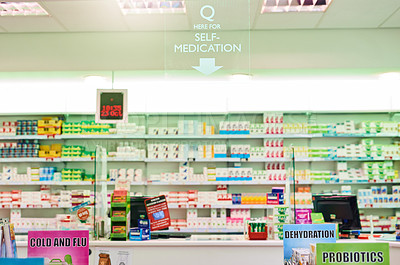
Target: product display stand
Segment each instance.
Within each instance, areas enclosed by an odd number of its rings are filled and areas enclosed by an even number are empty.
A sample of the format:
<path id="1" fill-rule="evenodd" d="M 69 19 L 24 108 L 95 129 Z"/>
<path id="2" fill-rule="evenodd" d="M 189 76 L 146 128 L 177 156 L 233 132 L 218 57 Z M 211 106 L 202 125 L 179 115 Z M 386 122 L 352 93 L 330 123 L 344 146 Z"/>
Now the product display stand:
<path id="1" fill-rule="evenodd" d="M 116 196 L 115 193 L 112 195 L 111 210 L 110 208 L 111 222 L 111 227 L 112 231 L 111 234 L 111 240 L 116 241 L 118 240 L 123 241 L 127 239 L 127 235 L 129 230 L 129 226 L 130 200 L 130 196 L 128 195 L 125 196 L 125 201 L 123 202 L 114 202 L 114 196 Z"/>

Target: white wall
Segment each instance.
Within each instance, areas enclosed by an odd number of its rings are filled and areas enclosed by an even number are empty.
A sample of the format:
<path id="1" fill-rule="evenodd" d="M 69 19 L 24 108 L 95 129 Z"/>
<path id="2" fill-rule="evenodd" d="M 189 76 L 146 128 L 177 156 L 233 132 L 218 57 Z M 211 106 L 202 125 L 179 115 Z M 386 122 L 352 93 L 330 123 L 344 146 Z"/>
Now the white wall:
<path id="1" fill-rule="evenodd" d="M 283 79 L 269 79 L 255 78 L 251 81 L 236 82 L 225 79 L 175 78 L 156 77 L 138 78 L 119 77 L 117 72 L 113 87 L 128 89 L 129 99 L 129 112 L 215 112 L 238 111 L 299 110 L 363 110 L 367 111 L 380 110 L 400 110 L 400 80 L 390 81 L 380 80 L 376 78 L 361 78 L 357 77 L 344 79 L 335 78 Z M 103 83 L 92 86 L 85 83 L 81 77 L 59 78 L 40 78 L 22 79 L 16 77 L 0 80 L 0 113 L 34 113 L 95 112 L 96 99 L 96 88 L 111 88 L 111 82 L 109 78 Z"/>

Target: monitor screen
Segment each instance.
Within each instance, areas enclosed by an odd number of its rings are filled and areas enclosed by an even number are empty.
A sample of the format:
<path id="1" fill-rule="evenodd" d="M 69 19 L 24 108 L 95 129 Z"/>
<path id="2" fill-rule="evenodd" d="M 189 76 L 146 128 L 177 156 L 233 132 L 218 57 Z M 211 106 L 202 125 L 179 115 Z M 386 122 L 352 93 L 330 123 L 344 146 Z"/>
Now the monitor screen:
<path id="1" fill-rule="evenodd" d="M 146 210 L 144 202 L 144 200 L 145 200 L 151 197 L 148 197 L 139 196 L 137 197 L 131 197 L 130 221 L 130 227 L 138 227 L 138 220 L 141 219 L 148 219 Z"/>
<path id="2" fill-rule="evenodd" d="M 361 226 L 358 207 L 357 200 L 356 196 L 342 195 L 313 195 L 314 208 L 314 212 L 318 212 L 322 214 L 324 218 L 325 222 L 338 223 L 340 231 L 353 230 L 360 230 Z"/>

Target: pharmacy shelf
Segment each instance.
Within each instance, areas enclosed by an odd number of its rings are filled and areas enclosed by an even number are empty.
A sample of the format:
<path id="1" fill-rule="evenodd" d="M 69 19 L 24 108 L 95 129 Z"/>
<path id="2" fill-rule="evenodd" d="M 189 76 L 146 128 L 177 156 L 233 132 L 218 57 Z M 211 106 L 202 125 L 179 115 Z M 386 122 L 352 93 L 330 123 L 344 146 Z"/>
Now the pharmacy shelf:
<path id="1" fill-rule="evenodd" d="M 196 205 L 196 207 L 188 206 L 190 205 L 172 204 L 168 204 L 168 208 L 171 209 L 212 209 L 210 208 L 217 209 L 273 209 L 275 205 L 267 205 L 263 204 L 257 205 Z"/>
<path id="2" fill-rule="evenodd" d="M 17 209 L 32 209 L 36 210 L 45 209 L 67 209 L 72 208 L 72 206 L 70 207 L 58 207 L 60 206 L 56 207 L 47 206 L 37 207 L 23 207 L 25 206 L 19 207 L 3 207 L 1 204 L 0 206 L 0 210 Z"/>
<path id="3" fill-rule="evenodd" d="M 58 230 L 55 228 L 15 228 L 14 231 L 17 234 L 28 234 L 29 231 L 51 231 Z M 93 229 L 85 229 L 90 231 Z M 84 230 L 81 228 L 79 228 L 79 230 Z"/>
<path id="4" fill-rule="evenodd" d="M 356 185 L 361 184 L 359 185 L 366 184 L 398 184 L 400 183 L 400 179 L 395 179 L 393 180 L 387 180 L 381 181 L 377 180 L 373 180 L 353 181 L 342 181 L 336 182 L 316 181 L 296 181 L 296 184 L 301 185 L 344 185 L 349 184 Z M 291 183 L 293 183 L 292 180 Z"/>
<path id="5" fill-rule="evenodd" d="M 139 186 L 148 185 L 147 181 L 140 181 L 136 182 L 131 182 L 131 184 L 129 185 L 134 186 Z M 109 181 L 108 180 L 107 185 L 114 185 L 117 183 L 113 181 Z"/>
<path id="6" fill-rule="evenodd" d="M 240 162 L 240 159 L 238 158 L 233 158 L 227 157 L 225 158 L 213 158 L 209 159 L 205 158 L 193 159 L 188 159 L 189 162 Z"/>
<path id="7" fill-rule="evenodd" d="M 23 139 L 32 140 L 58 140 L 81 139 L 148 139 L 152 140 L 173 139 L 223 139 L 290 139 L 313 138 L 345 138 L 384 137 L 400 137 L 400 133 L 379 133 L 377 134 L 225 134 L 203 135 L 146 135 L 124 134 L 87 135 L 70 135 L 66 134 L 58 135 L 17 135 L 7 136 L 9 135 L 0 136 L 0 140 L 25 140 Z"/>
<path id="8" fill-rule="evenodd" d="M 93 158 L 85 158 L 78 157 L 74 158 L 0 158 L 0 163 L 12 163 L 31 162 L 50 163 L 54 163 L 75 162 L 93 162 L 96 160 Z M 109 162 L 142 162 L 146 161 L 144 159 L 140 159 L 122 158 L 109 157 L 107 160 Z"/>
<path id="9" fill-rule="evenodd" d="M 213 228 L 177 228 L 179 229 L 174 229 L 162 230 L 151 232 L 154 233 L 160 233 L 158 234 L 167 233 L 243 233 L 243 229 L 231 229 Z"/>
<path id="10" fill-rule="evenodd" d="M 390 208 L 391 209 L 395 209 L 400 208 L 400 204 L 398 203 L 394 204 L 371 204 L 359 205 L 359 209 L 382 209 L 382 208 L 386 209 Z"/>
<path id="11" fill-rule="evenodd" d="M 257 163 L 280 162 L 290 162 L 293 160 L 286 158 L 229 158 L 231 157 L 223 158 L 218 158 L 206 159 L 202 158 L 198 159 L 152 159 L 148 158 L 144 159 L 122 158 L 110 157 L 106 160 L 109 162 L 140 162 L 151 163 L 174 162 L 253 162 Z M 78 157 L 76 158 L 0 158 L 0 163 L 19 163 L 26 162 L 49 163 L 79 162 L 93 162 L 96 160 L 93 158 L 82 158 Z M 357 161 L 361 162 L 366 161 L 399 161 L 400 157 L 393 157 L 389 158 L 337 158 L 333 159 L 319 158 L 300 158 L 295 160 L 295 162 L 326 162 L 349 161 Z"/>
<path id="12" fill-rule="evenodd" d="M 374 233 L 395 233 L 395 230 L 388 230 L 374 229 Z M 364 233 L 370 233 L 371 231 L 371 229 L 369 228 L 364 228 L 359 232 Z"/>
<path id="13" fill-rule="evenodd" d="M 125 134 L 114 134 L 94 135 L 78 135 L 80 134 L 74 135 L 69 135 L 63 134 L 65 135 L 57 135 L 53 138 L 58 139 L 62 139 L 66 140 L 73 139 L 145 139 L 146 137 L 146 135 Z"/>
<path id="14" fill-rule="evenodd" d="M 295 162 L 328 162 L 347 161 L 361 161 L 359 162 L 366 161 L 396 161 L 400 160 L 400 157 L 396 157 L 378 158 L 374 158 L 363 157 L 359 158 L 314 158 L 303 158 L 295 159 Z M 290 161 L 288 158 L 287 161 Z"/>
<path id="15" fill-rule="evenodd" d="M 168 139 L 201 139 L 205 140 L 210 139 L 259 139 L 270 138 L 263 134 L 256 135 L 248 134 L 215 134 L 213 135 L 147 135 L 146 134 L 145 139 L 157 140 Z M 283 138 L 276 135 L 271 135 L 273 139 L 274 138 Z"/>
<path id="16" fill-rule="evenodd" d="M 300 205 L 301 204 L 295 206 L 296 209 L 312 209 L 314 208 L 312 204 L 310 205 L 304 205 L 302 204 Z M 291 205 L 291 208 L 294 208 L 294 205 Z"/>
<path id="17" fill-rule="evenodd" d="M 152 182 L 150 181 L 146 184 L 155 186 L 159 185 L 163 186 L 164 185 L 212 185 L 285 185 L 287 181 L 216 181 L 196 182 L 184 181 L 158 182 L 156 181 Z"/>
<path id="18" fill-rule="evenodd" d="M 148 163 L 152 163 L 155 162 L 153 163 L 168 162 L 188 162 L 188 160 L 186 159 L 145 159 L 144 161 Z"/>
<path id="19" fill-rule="evenodd" d="M 31 162 L 50 163 L 54 163 L 73 162 L 92 162 L 95 160 L 91 158 L 82 158 L 78 157 L 76 158 L 0 158 L 0 163 L 14 163 Z"/>
<path id="20" fill-rule="evenodd" d="M 112 157 L 108 157 L 107 160 L 109 162 L 145 162 L 145 159 L 140 159 L 130 158 L 126 158 Z"/>
<path id="21" fill-rule="evenodd" d="M 11 186 L 20 186 L 39 185 L 43 185 L 62 186 L 67 186 L 88 185 L 92 185 L 92 182 L 90 181 L 76 181 L 78 182 L 70 181 L 31 181 L 27 182 L 0 182 L 0 185 Z"/>
<path id="22" fill-rule="evenodd" d="M 254 205 L 248 205 L 244 204 L 238 205 L 196 205 L 196 207 L 193 207 L 186 204 L 185 205 L 177 204 L 170 204 L 169 202 L 168 207 L 170 209 L 272 209 L 276 206 L 285 206 L 283 205 L 268 205 L 264 204 Z M 313 205 L 296 205 L 296 209 L 313 209 Z M 290 208 L 294 208 L 293 204 Z"/>
<path id="23" fill-rule="evenodd" d="M 0 182 L 0 185 L 5 186 L 28 186 L 32 185 L 33 186 L 43 185 L 60 186 L 78 186 L 93 185 L 93 181 L 31 181 L 27 182 Z M 139 181 L 141 182 L 131 182 L 131 186 L 137 186 L 148 185 L 148 183 L 144 181 Z M 115 182 L 108 181 L 106 184 L 109 185 L 115 185 Z"/>
<path id="24" fill-rule="evenodd" d="M 131 182 L 131 186 L 141 186 L 145 185 L 150 186 L 167 186 L 171 185 L 180 186 L 197 186 L 236 185 L 285 185 L 287 181 L 211 181 L 201 182 L 179 181 L 162 182 L 160 181 L 142 181 L 138 182 Z M 8 181 L 6 182 L 0 182 L 0 185 L 7 186 L 33 186 L 41 185 L 64 186 L 78 186 L 93 185 L 93 181 L 38 181 L 18 182 L 14 182 Z M 366 182 L 335 182 L 313 181 L 300 181 L 296 182 L 296 185 L 339 185 L 354 184 L 358 185 L 369 184 L 400 184 L 400 180 L 386 181 L 378 181 L 374 182 L 370 181 Z M 106 185 L 115 185 L 115 181 L 107 181 Z"/>
<path id="25" fill-rule="evenodd" d="M 44 135 L 14 135 L 10 136 L 2 135 L 0 136 L 0 140 L 37 140 L 54 139 L 51 137 L 49 138 L 48 136 Z"/>

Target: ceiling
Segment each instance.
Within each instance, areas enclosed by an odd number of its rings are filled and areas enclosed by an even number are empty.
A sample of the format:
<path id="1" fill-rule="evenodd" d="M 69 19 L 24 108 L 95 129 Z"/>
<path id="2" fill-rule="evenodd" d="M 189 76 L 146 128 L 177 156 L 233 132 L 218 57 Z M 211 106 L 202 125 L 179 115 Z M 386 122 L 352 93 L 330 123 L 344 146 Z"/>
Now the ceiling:
<path id="1" fill-rule="evenodd" d="M 38 2 L 49 12 L 50 16 L 46 17 L 0 17 L 0 33 L 60 32 L 108 32 L 139 31 L 190 30 L 193 24 L 199 22 L 199 6 L 210 3 L 216 6 L 216 20 L 223 25 L 225 30 L 244 30 L 248 29 L 256 30 L 293 29 L 357 29 L 400 28 L 400 0 L 333 0 L 326 12 L 282 13 L 275 13 L 261 14 L 261 7 L 264 0 L 203 0 L 186 0 L 186 14 L 147 14 L 123 15 L 119 8 L 116 0 L 50 0 Z"/>

